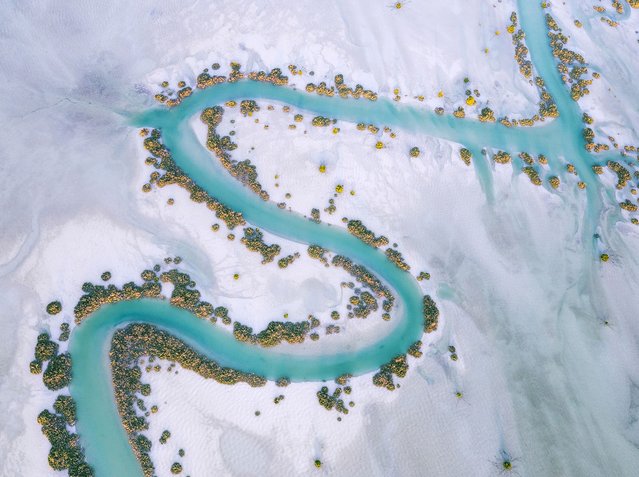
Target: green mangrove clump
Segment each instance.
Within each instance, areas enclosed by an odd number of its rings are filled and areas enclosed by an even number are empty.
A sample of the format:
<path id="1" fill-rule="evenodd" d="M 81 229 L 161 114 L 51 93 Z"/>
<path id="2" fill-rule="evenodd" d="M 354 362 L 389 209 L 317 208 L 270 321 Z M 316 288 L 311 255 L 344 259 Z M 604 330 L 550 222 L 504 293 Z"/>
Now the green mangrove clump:
<path id="1" fill-rule="evenodd" d="M 294 254 L 288 255 L 278 260 L 278 264 L 279 268 L 286 268 L 290 265 L 297 259 L 300 257 L 300 253 L 295 252 Z"/>
<path id="2" fill-rule="evenodd" d="M 61 301 L 53 301 L 46 306 L 46 312 L 51 315 L 55 315 L 61 312 L 62 310 L 62 306 L 60 302 Z"/>
<path id="3" fill-rule="evenodd" d="M 422 341 L 416 341 L 416 342 L 412 344 L 409 348 L 407 352 L 407 354 L 412 356 L 416 358 L 420 358 L 423 354 L 421 350 L 422 345 Z"/>
<path id="4" fill-rule="evenodd" d="M 493 160 L 497 163 L 502 164 L 506 164 L 510 162 L 511 160 L 511 155 L 506 152 L 502 151 L 498 151 L 493 157 Z"/>
<path id="5" fill-rule="evenodd" d="M 42 333 L 38 336 L 35 351 L 35 359 L 40 362 L 52 360 L 58 353 L 58 344 L 50 339 L 48 333 Z"/>
<path id="6" fill-rule="evenodd" d="M 308 246 L 307 252 L 310 257 L 319 261 L 328 266 L 328 261 L 325 255 L 328 251 L 322 247 L 318 245 L 312 244 Z"/>
<path id="7" fill-rule="evenodd" d="M 244 236 L 240 241 L 251 251 L 259 252 L 263 256 L 262 264 L 271 263 L 280 252 L 281 248 L 278 244 L 267 245 L 263 240 L 263 233 L 258 228 L 248 227 L 244 229 Z"/>
<path id="8" fill-rule="evenodd" d="M 615 187 L 620 190 L 624 188 L 628 183 L 631 179 L 630 172 L 624 167 L 616 161 L 608 161 L 606 165 L 611 170 L 617 175 L 618 181 Z"/>
<path id="9" fill-rule="evenodd" d="M 540 178 L 538 173 L 534 167 L 532 166 L 526 166 L 522 168 L 522 170 L 529 178 L 532 184 L 539 186 L 543 185 L 542 184 L 541 178 Z"/>
<path id="10" fill-rule="evenodd" d="M 46 387 L 51 390 L 58 390 L 68 386 L 71 380 L 71 373 L 72 361 L 69 353 L 66 353 L 57 355 L 50 360 L 43 374 L 43 381 Z"/>
<path id="11" fill-rule="evenodd" d="M 329 393 L 329 390 L 327 386 L 323 386 L 316 394 L 318 399 L 319 404 L 327 410 L 335 409 L 338 413 L 348 414 L 348 410 L 344 404 L 344 401 L 340 398 L 342 391 L 341 387 L 337 387 L 333 392 L 334 393 Z"/>
<path id="12" fill-rule="evenodd" d="M 235 320 L 233 332 L 235 338 L 239 341 L 247 342 L 253 344 L 257 344 L 264 347 L 272 347 L 278 345 L 282 342 L 285 341 L 291 344 L 298 343 L 303 343 L 310 331 L 313 327 L 311 322 L 307 321 L 297 322 L 289 322 L 271 321 L 264 330 L 254 334 L 252 327 L 244 325 Z"/>
<path id="13" fill-rule="evenodd" d="M 393 375 L 402 378 L 406 376 L 408 369 L 408 364 L 406 359 L 406 355 L 398 355 L 387 363 L 381 366 L 379 371 L 373 376 L 373 382 L 376 386 L 383 387 L 391 391 L 395 390 L 396 387 L 394 382 Z"/>
<path id="14" fill-rule="evenodd" d="M 71 426 L 75 425 L 76 421 L 76 404 L 74 400 L 71 396 L 67 395 L 59 395 L 54 402 L 53 407 L 56 413 L 63 416 L 67 424 Z"/>
<path id="15" fill-rule="evenodd" d="M 385 254 L 389 261 L 390 261 L 394 264 L 400 269 L 405 271 L 409 271 L 411 267 L 404 260 L 401 252 L 391 248 L 385 249 Z"/>
<path id="16" fill-rule="evenodd" d="M 321 127 L 325 127 L 329 126 L 334 123 L 331 119 L 321 116 L 317 116 L 312 119 L 311 124 L 314 126 Z"/>
<path id="17" fill-rule="evenodd" d="M 85 459 L 84 451 L 80 445 L 78 435 L 71 432 L 67 429 L 68 420 L 63 416 L 57 413 L 53 413 L 45 409 L 37 416 L 37 421 L 41 428 L 42 432 L 51 444 L 51 446 L 48 457 L 48 462 L 51 468 L 58 471 L 67 470 L 70 477 L 93 477 L 93 470 L 87 463 Z"/>
<path id="18" fill-rule="evenodd" d="M 261 109 L 260 108 L 254 100 L 244 100 L 240 102 L 240 111 L 243 116 L 250 116 L 255 112 L 259 111 Z"/>
<path id="19" fill-rule="evenodd" d="M 466 148 L 461 148 L 459 152 L 460 156 L 460 157 L 464 163 L 468 166 L 471 164 L 472 156 L 472 152 Z"/>
<path id="20" fill-rule="evenodd" d="M 380 247 L 385 246 L 389 244 L 388 238 L 382 235 L 377 236 L 369 229 L 359 220 L 349 220 L 347 223 L 347 230 L 353 235 L 361 240 L 365 243 L 374 247 Z"/>
<path id="21" fill-rule="evenodd" d="M 378 307 L 378 303 L 374 296 L 370 292 L 364 291 L 359 296 L 352 296 L 350 300 L 351 305 L 353 305 L 352 312 L 354 317 L 361 318 L 367 318 L 371 312 L 377 311 Z"/>
<path id="22" fill-rule="evenodd" d="M 438 325 L 439 311 L 435 303 L 429 295 L 425 295 L 423 299 L 423 316 L 424 332 L 428 333 L 432 332 L 436 330 Z"/>

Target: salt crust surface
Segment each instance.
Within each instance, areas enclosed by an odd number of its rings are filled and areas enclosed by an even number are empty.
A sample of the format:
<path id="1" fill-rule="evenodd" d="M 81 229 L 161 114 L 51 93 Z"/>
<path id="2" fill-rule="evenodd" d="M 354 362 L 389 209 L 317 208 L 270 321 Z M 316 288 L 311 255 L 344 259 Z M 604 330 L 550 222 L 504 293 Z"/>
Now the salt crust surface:
<path id="1" fill-rule="evenodd" d="M 336 181 L 355 188 L 357 196 L 340 198 L 337 215 L 357 218 L 394 240 L 416 268 L 429 270 L 443 319 L 439 336 L 393 394 L 373 387 L 368 376 L 354 379 L 356 407 L 341 423 L 314 402 L 317 382 L 281 388 L 227 387 L 203 381 L 185 370 L 168 378 L 166 371 L 148 376 L 161 411 L 150 420 L 152 436 L 169 427 L 174 436 L 166 447 L 153 446 L 159 474 L 165 476 L 178 448 L 186 449 L 185 470 L 193 475 L 317 474 L 311 461 L 320 456 L 329 475 L 497 475 L 503 451 L 509 452 L 519 475 L 630 475 L 639 463 L 637 323 L 637 231 L 621 224 L 611 246 L 613 261 L 577 282 L 589 269 L 579 239 L 584 197 L 569 189 L 556 194 L 531 186 L 527 178 L 501 166 L 494 169 L 495 205 L 488 205 L 472 170 L 458 160 L 455 145 L 430 138 L 400 136 L 386 151 L 370 151 L 370 138 L 343 125 L 338 139 L 309 131 L 312 140 L 325 141 L 330 152 L 320 156 L 279 155 L 284 171 L 280 189 L 292 192 L 291 206 L 307 214 L 311 205 L 323 207 Z M 0 402 L 5 410 L 0 427 L 0 475 L 56 475 L 46 464 L 47 445 L 34 418 L 54 397 L 27 371 L 37 333 L 68 319 L 84 282 L 109 269 L 119 285 L 167 255 L 179 255 L 207 296 L 226 292 L 233 317 L 245 316 L 241 295 L 263 285 L 260 309 L 270 309 L 286 300 L 260 282 L 271 275 L 237 243 L 231 248 L 208 230 L 210 219 L 178 189 L 141 194 L 144 173 L 138 137 L 117 112 L 145 107 L 160 80 L 190 79 L 206 64 L 236 60 L 251 69 L 295 65 L 316 71 L 315 82 L 344 72 L 346 80 L 389 95 L 398 86 L 408 103 L 414 95 L 425 94 L 424 107 L 459 104 L 463 97 L 462 78 L 468 75 L 496 113 L 527 116 L 536 109 L 536 91 L 518 74 L 505 28 L 514 2 L 410 2 L 398 13 L 384 5 L 294 3 L 285 9 L 252 1 L 207 7 L 198 3 L 113 2 L 103 8 L 23 2 L 4 11 L 0 57 L 2 144 L 0 259 L 2 345 L 0 349 Z M 636 124 L 631 90 L 616 86 L 637 69 L 604 24 L 574 35 L 575 43 L 603 73 L 585 104 L 599 117 L 619 125 Z M 298 287 L 312 277 L 335 287 L 335 272 L 307 266 L 285 278 Z M 44 318 L 44 305 L 59 296 L 66 308 L 61 318 Z M 638 17 L 634 11 L 615 35 L 628 35 Z M 423 144 L 423 158 L 409 161 L 406 147 Z M 447 344 L 455 344 L 462 359 L 453 365 L 448 357 Z M 573 21 L 561 7 L 552 8 L 566 29 Z M 309 174 L 314 184 L 303 201 L 299 186 Z M 254 159 L 269 180 L 276 164 L 260 163 Z M 315 167 L 321 158 L 330 166 L 320 180 Z M 616 104 L 600 89 L 607 84 L 615 91 Z M 606 54 L 591 47 L 599 41 L 609 42 Z M 269 145 L 255 143 L 256 150 L 268 158 Z M 228 276 L 238 267 L 243 278 L 234 283 Z M 282 392 L 287 398 L 276 406 L 271 399 Z M 637 132 L 614 127 L 630 138 Z M 168 196 L 176 198 L 175 206 L 165 206 Z M 219 259 L 217 243 L 228 255 Z M 566 2 L 575 10 L 582 2 Z M 302 88 L 309 76 L 296 80 Z M 294 303 L 300 313 L 307 304 Z"/>

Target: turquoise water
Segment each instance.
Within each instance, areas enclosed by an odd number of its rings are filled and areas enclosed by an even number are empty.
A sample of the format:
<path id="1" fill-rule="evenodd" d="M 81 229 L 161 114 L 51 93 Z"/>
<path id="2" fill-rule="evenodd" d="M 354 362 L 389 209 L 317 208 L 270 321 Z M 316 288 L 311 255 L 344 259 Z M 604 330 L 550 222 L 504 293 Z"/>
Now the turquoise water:
<path id="1" fill-rule="evenodd" d="M 557 103 L 561 114 L 559 119 L 535 128 L 507 128 L 500 125 L 436 115 L 432 112 L 382 99 L 375 102 L 315 96 L 289 88 L 248 81 L 220 85 L 195 93 L 175 109 L 154 109 L 135 116 L 134 125 L 161 128 L 164 141 L 180 168 L 210 194 L 233 209 L 240 211 L 249 223 L 293 241 L 318 244 L 335 253 L 344 255 L 365 266 L 391 286 L 398 299 L 399 313 L 395 312 L 394 326 L 390 332 L 365 348 L 330 355 L 290 356 L 274 350 L 266 350 L 236 341 L 231 334 L 163 302 L 144 300 L 114 304 L 103 307 L 72 332 L 70 350 L 75 365 L 70 391 L 77 403 L 78 421 L 77 428 L 89 462 L 99 476 L 142 474 L 129 446 L 116 409 L 111 386 L 108 354 L 111 338 L 116 328 L 132 322 L 145 322 L 163 328 L 221 364 L 274 379 L 285 376 L 295 381 L 332 379 L 343 373 L 361 374 L 372 371 L 399 354 L 422 335 L 422 295 L 416 281 L 390 263 L 380 251 L 371 248 L 341 229 L 309 221 L 296 213 L 280 210 L 274 204 L 264 202 L 225 172 L 201 145 L 188 125 L 188 120 L 203 109 L 233 99 L 251 98 L 274 100 L 320 115 L 347 121 L 384 125 L 412 132 L 420 132 L 461 143 L 473 151 L 476 172 L 490 202 L 492 198 L 491 168 L 480 152 L 483 147 L 548 155 L 554 174 L 561 176 L 562 158 L 574 164 L 582 180 L 587 183 L 588 210 L 583 227 L 584 239 L 589 237 L 598 219 L 602 203 L 599 183 L 591 170 L 593 158 L 583 149 L 581 112 L 559 79 L 548 43 L 544 19 L 539 3 L 522 0 L 519 4 L 519 14 L 534 65 Z"/>

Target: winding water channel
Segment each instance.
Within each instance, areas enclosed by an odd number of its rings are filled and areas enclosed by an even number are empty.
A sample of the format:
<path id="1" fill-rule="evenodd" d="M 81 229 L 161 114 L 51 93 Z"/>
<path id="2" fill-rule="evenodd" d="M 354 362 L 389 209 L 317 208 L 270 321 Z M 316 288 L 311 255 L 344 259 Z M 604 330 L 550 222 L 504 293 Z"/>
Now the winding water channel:
<path id="1" fill-rule="evenodd" d="M 422 336 L 422 294 L 414 278 L 396 267 L 379 251 L 365 244 L 338 227 L 315 223 L 298 214 L 278 209 L 275 204 L 263 201 L 240 184 L 221 168 L 201 144 L 188 124 L 189 119 L 205 108 L 230 100 L 251 98 L 278 101 L 315 114 L 347 121 L 384 125 L 412 132 L 421 132 L 460 143 L 472 150 L 478 176 L 490 198 L 491 170 L 480 151 L 484 147 L 548 155 L 552 170 L 559 175 L 559 164 L 551 161 L 557 157 L 570 158 L 587 186 L 588 210 L 584 235 L 598 219 L 602 201 L 599 183 L 591 169 L 594 160 L 583 148 L 581 112 L 560 80 L 549 45 L 543 11 L 538 2 L 520 0 L 519 16 L 537 74 L 543 78 L 560 111 L 559 119 L 531 128 L 507 128 L 501 125 L 437 115 L 424 109 L 401 105 L 385 99 L 370 101 L 315 96 L 291 88 L 250 81 L 223 84 L 197 92 L 173 109 L 159 108 L 136 115 L 134 125 L 161 129 L 164 143 L 170 150 L 177 165 L 203 189 L 229 207 L 242 213 L 247 222 L 287 239 L 308 244 L 316 244 L 361 264 L 386 282 L 395 293 L 400 311 L 389 334 L 362 348 L 330 355 L 290 356 L 271 349 L 267 350 L 235 340 L 231 333 L 161 301 L 145 300 L 125 302 L 104 306 L 73 331 L 70 346 L 73 363 L 73 375 L 70 390 L 77 404 L 77 429 L 89 463 L 94 467 L 97 476 L 130 476 L 142 474 L 120 421 L 113 395 L 108 355 L 112 337 L 116 328 L 135 322 L 149 323 L 169 332 L 221 365 L 275 379 L 285 376 L 294 381 L 332 379 L 344 373 L 359 374 L 373 371 L 396 355 L 405 353 L 408 347 Z"/>

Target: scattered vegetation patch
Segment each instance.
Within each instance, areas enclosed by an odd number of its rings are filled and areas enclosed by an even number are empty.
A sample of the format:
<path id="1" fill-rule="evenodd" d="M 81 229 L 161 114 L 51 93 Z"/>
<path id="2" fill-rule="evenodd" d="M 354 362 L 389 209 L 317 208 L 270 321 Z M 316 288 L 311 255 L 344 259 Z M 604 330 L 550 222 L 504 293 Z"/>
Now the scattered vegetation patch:
<path id="1" fill-rule="evenodd" d="M 363 266 L 355 264 L 348 258 L 340 255 L 335 255 L 332 260 L 333 265 L 343 268 L 358 281 L 371 290 L 378 296 L 384 298 L 382 307 L 385 312 L 390 312 L 394 303 L 395 298 L 387 287 L 376 277 Z"/>
<path id="2" fill-rule="evenodd" d="M 217 126 L 221 123 L 224 112 L 223 108 L 219 106 L 204 109 L 200 116 L 201 121 L 207 125 L 208 129 L 207 141 L 206 144 L 208 149 L 212 151 L 225 169 L 240 182 L 246 185 L 254 192 L 260 196 L 265 201 L 269 200 L 269 195 L 262 187 L 258 180 L 258 174 L 256 168 L 249 159 L 241 161 L 234 160 L 228 152 L 237 149 L 237 145 L 232 141 L 230 136 L 220 136 L 217 132 Z M 250 100 L 241 101 L 240 110 L 244 116 L 249 116 L 260 109 L 254 101 Z"/>
<path id="3" fill-rule="evenodd" d="M 155 471 L 149 455 L 150 443 L 147 438 L 140 439 L 141 434 L 148 426 L 145 418 L 137 415 L 134 406 L 137 393 L 141 392 L 143 385 L 140 380 L 143 373 L 137 363 L 142 356 L 152 356 L 178 363 L 185 368 L 196 372 L 206 379 L 213 379 L 220 383 L 230 385 L 243 382 L 255 387 L 264 385 L 266 381 L 263 377 L 220 366 L 216 362 L 197 352 L 176 337 L 151 325 L 136 323 L 115 331 L 111 345 L 110 356 L 113 382 L 117 407 L 124 427 L 129 437 L 129 441 L 142 467 L 145 477 L 151 477 Z"/>

